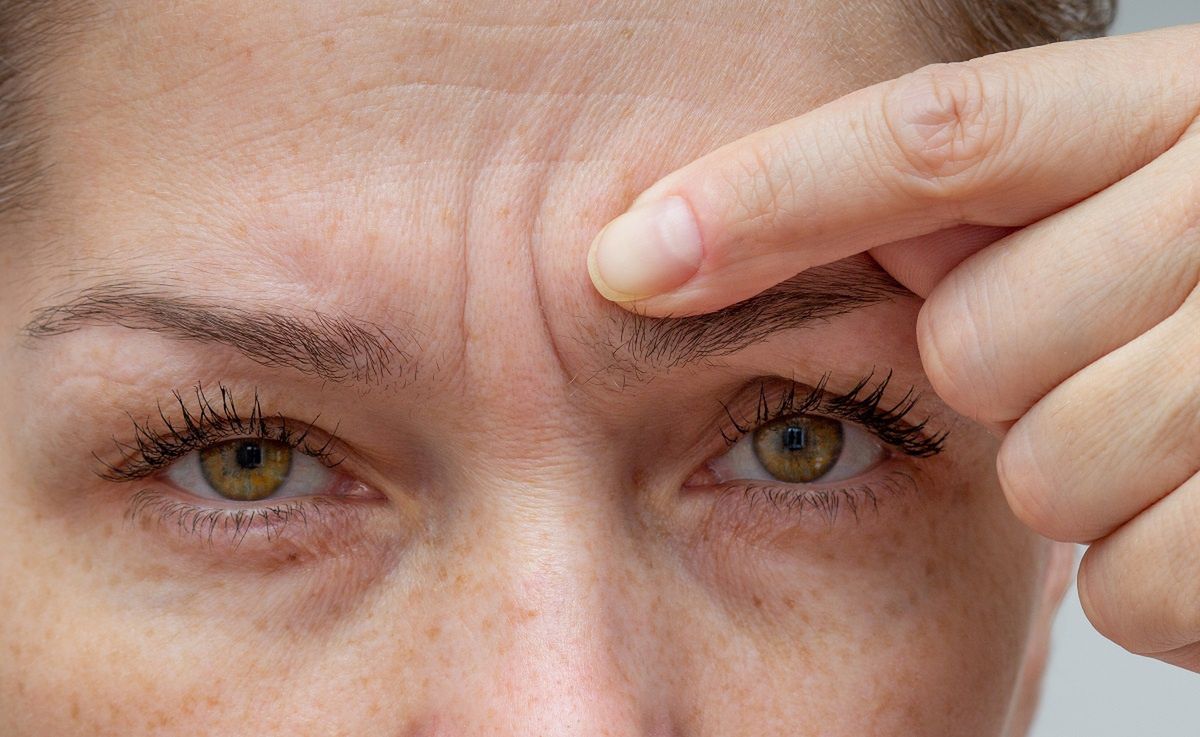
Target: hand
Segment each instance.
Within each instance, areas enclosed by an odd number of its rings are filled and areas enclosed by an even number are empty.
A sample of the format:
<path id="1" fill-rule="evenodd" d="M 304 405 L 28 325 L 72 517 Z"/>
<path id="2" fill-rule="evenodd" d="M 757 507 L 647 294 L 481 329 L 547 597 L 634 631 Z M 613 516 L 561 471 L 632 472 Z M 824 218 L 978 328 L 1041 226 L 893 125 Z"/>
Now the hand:
<path id="1" fill-rule="evenodd" d="M 644 315 L 705 313 L 746 298 L 799 271 L 865 250 L 924 301 L 916 336 L 924 367 L 935 390 L 955 410 L 1005 434 L 998 456 L 998 476 L 1014 513 L 1033 529 L 1051 538 L 1092 543 L 1080 567 L 1079 588 L 1085 611 L 1099 631 L 1128 649 L 1200 672 L 1200 238 L 1200 24 L 1120 37 L 1061 43 L 930 67 L 866 88 L 717 150 L 660 180 L 602 232 L 589 255 L 589 268 L 600 292 Z"/>

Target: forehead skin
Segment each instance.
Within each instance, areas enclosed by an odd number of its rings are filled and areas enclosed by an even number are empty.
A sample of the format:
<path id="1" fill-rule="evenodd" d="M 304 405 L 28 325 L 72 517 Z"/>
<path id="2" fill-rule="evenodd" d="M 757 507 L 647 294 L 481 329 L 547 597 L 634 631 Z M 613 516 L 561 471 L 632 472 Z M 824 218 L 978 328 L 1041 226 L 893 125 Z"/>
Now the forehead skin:
<path id="1" fill-rule="evenodd" d="M 883 3 L 591 3 L 199 2 L 180 6 L 142 0 L 116 3 L 59 68 L 46 92 L 48 185 L 43 217 L 6 231 L 1 409 L 16 421 L 0 442 L 0 479 L 9 496 L 0 559 L 24 561 L 0 589 L 0 653 L 0 713 L 19 714 L 15 734 L 694 735 L 1000 735 L 1008 717 L 1045 548 L 1009 516 L 993 477 L 994 438 L 941 410 L 957 437 L 954 449 L 924 466 L 922 496 L 836 530 L 791 532 L 786 545 L 727 542 L 720 514 L 674 504 L 671 495 L 703 456 L 672 466 L 673 437 L 699 437 L 723 387 L 768 373 L 814 382 L 827 369 L 852 382 L 878 364 L 923 387 L 912 331 L 918 301 L 900 298 L 695 370 L 675 372 L 638 387 L 612 377 L 612 347 L 597 338 L 617 313 L 591 290 L 583 258 L 592 235 L 657 177 L 723 143 L 929 61 L 900 11 Z M 342 411 L 344 438 L 361 446 L 383 488 L 412 487 L 428 515 L 417 542 L 274 577 L 140 551 L 122 527 L 118 505 L 37 490 L 97 484 L 29 467 L 89 454 L 92 445 L 42 442 L 40 428 L 75 426 L 60 436 L 107 440 L 126 411 L 148 410 L 171 391 L 232 375 L 254 379 L 266 394 L 300 396 L 290 410 Z M 352 315 L 384 328 L 414 360 L 413 373 L 394 386 L 354 391 L 238 363 L 238 357 L 120 328 L 82 330 L 31 350 L 19 336 L 35 307 L 96 283 L 131 280 L 226 299 Z"/>
<path id="2" fill-rule="evenodd" d="M 73 257 L 105 259 L 115 240 L 132 267 L 152 271 L 161 250 L 202 243 L 201 258 L 232 280 L 269 278 L 281 290 L 300 287 L 324 303 L 349 304 L 371 319 L 402 315 L 425 303 L 433 313 L 412 316 L 425 325 L 446 314 L 450 295 L 461 298 L 453 309 L 493 334 L 499 325 L 525 336 L 539 315 L 509 301 L 509 290 L 466 290 L 474 270 L 546 300 L 547 313 L 596 311 L 576 262 L 598 226 L 654 178 L 716 145 L 917 63 L 896 37 L 902 29 L 869 5 L 796 3 L 758 11 L 687 4 L 512 8 L 395 4 L 197 4 L 175 15 L 122 2 L 111 20 L 83 45 L 84 56 L 62 64 L 95 72 L 64 75 L 49 114 L 61 122 L 48 147 L 56 206 L 77 215 L 57 229 Z M 844 34 L 875 56 L 847 63 Z M 387 287 L 363 290 L 361 276 L 379 273 Z M 112 192 L 131 190 L 147 196 L 114 200 Z M 498 304 L 462 304 L 495 295 Z"/>

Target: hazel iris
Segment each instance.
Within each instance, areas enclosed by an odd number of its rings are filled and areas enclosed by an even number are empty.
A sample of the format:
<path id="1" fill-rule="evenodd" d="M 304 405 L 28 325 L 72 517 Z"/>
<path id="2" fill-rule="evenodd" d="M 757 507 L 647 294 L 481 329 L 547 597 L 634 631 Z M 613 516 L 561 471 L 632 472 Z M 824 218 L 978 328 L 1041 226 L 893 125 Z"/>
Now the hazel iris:
<path id="1" fill-rule="evenodd" d="M 199 451 L 201 469 L 205 479 L 214 491 L 227 499 L 239 501 L 257 501 L 268 497 L 276 491 L 288 477 L 292 463 L 292 449 L 282 443 L 266 439 L 242 439 L 218 443 Z"/>
<path id="2" fill-rule="evenodd" d="M 756 457 L 766 471 L 780 481 L 791 483 L 804 483 L 819 479 L 833 468 L 841 454 L 844 440 L 842 422 L 830 418 L 812 415 L 796 415 L 775 420 L 760 427 L 753 433 L 753 446 Z"/>

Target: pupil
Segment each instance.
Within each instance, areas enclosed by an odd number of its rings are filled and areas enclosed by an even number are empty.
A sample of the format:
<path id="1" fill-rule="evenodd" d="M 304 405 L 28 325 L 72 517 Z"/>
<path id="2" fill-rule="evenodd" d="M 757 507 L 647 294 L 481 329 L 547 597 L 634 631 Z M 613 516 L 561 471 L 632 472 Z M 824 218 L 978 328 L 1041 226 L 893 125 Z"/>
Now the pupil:
<path id="1" fill-rule="evenodd" d="M 239 445 L 236 450 L 236 460 L 239 466 L 248 469 L 255 469 L 262 465 L 263 460 L 262 455 L 262 448 L 260 444 L 252 442 L 246 442 Z"/>
<path id="2" fill-rule="evenodd" d="M 806 445 L 806 432 L 804 427 L 790 426 L 784 430 L 782 437 L 782 445 L 785 450 L 792 451 L 803 450 Z"/>

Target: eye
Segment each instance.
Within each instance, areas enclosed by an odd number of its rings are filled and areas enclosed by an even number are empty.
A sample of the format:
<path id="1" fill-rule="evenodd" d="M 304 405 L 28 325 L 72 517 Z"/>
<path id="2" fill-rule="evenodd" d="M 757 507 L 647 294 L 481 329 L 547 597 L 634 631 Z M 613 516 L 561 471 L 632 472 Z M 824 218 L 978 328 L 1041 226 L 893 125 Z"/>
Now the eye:
<path id="1" fill-rule="evenodd" d="M 818 415 L 796 414 L 769 421 L 741 436 L 726 453 L 710 461 L 707 466 L 718 481 L 751 480 L 773 481 L 794 484 L 839 481 L 856 477 L 875 467 L 889 455 L 886 447 L 870 433 L 852 423 Z"/>
<path id="2" fill-rule="evenodd" d="M 165 473 L 167 479 L 183 490 L 201 498 L 240 502 L 258 501 L 270 498 L 300 497 L 319 493 L 328 487 L 336 474 L 316 459 L 283 443 L 265 438 L 243 438 L 218 442 L 186 454 L 174 462 Z"/>

